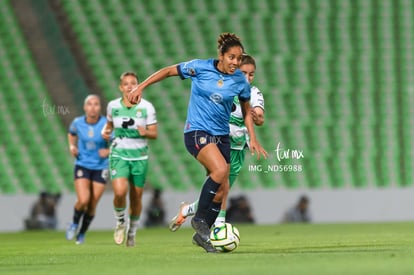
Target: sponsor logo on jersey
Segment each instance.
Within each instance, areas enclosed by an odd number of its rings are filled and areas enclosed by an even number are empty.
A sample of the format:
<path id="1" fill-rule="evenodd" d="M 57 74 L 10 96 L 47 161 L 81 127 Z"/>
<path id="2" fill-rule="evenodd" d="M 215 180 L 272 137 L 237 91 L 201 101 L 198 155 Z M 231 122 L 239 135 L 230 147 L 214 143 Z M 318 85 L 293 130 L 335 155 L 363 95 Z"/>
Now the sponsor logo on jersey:
<path id="1" fill-rule="evenodd" d="M 94 131 L 93 127 L 88 127 L 88 136 L 92 138 L 94 135 Z"/>
<path id="2" fill-rule="evenodd" d="M 210 95 L 210 100 L 217 104 L 219 104 L 223 101 L 223 97 L 222 95 L 217 93 L 214 93 Z"/>

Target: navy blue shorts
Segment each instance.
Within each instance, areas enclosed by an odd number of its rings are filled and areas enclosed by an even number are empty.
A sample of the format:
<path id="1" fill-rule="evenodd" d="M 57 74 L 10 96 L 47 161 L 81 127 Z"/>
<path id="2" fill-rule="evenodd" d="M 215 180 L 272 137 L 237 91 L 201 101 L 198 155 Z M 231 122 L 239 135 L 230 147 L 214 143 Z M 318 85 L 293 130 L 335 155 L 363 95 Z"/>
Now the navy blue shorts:
<path id="1" fill-rule="evenodd" d="M 94 170 L 90 169 L 77 165 L 75 165 L 74 172 L 74 176 L 75 180 L 80 178 L 84 178 L 94 182 L 98 182 L 104 184 L 106 184 L 109 174 L 108 169 Z"/>
<path id="2" fill-rule="evenodd" d="M 230 140 L 229 135 L 214 136 L 204 131 L 197 130 L 195 131 L 184 133 L 184 139 L 185 145 L 187 149 L 190 154 L 197 158 L 198 154 L 202 148 L 211 143 L 215 143 L 226 161 L 226 163 L 230 163 Z"/>

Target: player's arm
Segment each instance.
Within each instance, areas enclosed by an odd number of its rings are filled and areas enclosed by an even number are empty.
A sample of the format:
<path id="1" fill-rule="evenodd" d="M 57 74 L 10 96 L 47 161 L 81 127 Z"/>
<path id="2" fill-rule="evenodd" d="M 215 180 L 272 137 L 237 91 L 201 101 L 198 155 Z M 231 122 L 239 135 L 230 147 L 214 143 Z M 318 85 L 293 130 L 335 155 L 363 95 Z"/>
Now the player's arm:
<path id="1" fill-rule="evenodd" d="M 136 103 L 140 102 L 142 96 L 142 92 L 144 88 L 162 80 L 168 77 L 174 76 L 178 76 L 178 73 L 177 64 L 176 64 L 166 67 L 165 67 L 157 71 L 151 75 L 142 82 L 128 94 L 128 100 L 132 103 Z"/>
<path id="2" fill-rule="evenodd" d="M 111 137 L 111 136 L 114 126 L 112 121 L 107 121 L 101 132 L 102 137 L 106 140 L 109 141 Z"/>
<path id="3" fill-rule="evenodd" d="M 255 108 L 251 108 L 251 113 L 253 121 L 255 125 L 260 126 L 264 124 L 264 110 L 260 107 L 253 107 Z"/>
<path id="4" fill-rule="evenodd" d="M 254 129 L 254 125 L 252 115 L 252 108 L 250 107 L 250 103 L 247 99 L 247 101 L 240 100 L 240 104 L 242 111 L 245 124 L 246 127 L 248 131 L 250 139 L 250 145 L 249 147 L 252 154 L 257 153 L 259 159 L 261 154 L 262 155 L 266 158 L 267 158 L 268 153 L 264 150 L 257 140 Z"/>
<path id="5" fill-rule="evenodd" d="M 264 124 L 264 114 L 265 104 L 263 94 L 257 87 L 253 87 L 251 90 L 251 100 L 250 102 L 253 110 L 252 111 L 252 115 L 253 121 L 255 125 L 260 126 Z"/>
<path id="6" fill-rule="evenodd" d="M 77 157 L 78 153 L 78 149 L 77 145 L 78 139 L 77 135 L 70 133 L 68 133 L 68 138 L 69 150 L 71 154 L 73 157 Z"/>
<path id="7" fill-rule="evenodd" d="M 150 125 L 145 126 L 147 127 L 142 126 L 138 126 L 138 131 L 140 135 L 145 137 L 149 139 L 156 139 L 158 134 L 158 129 L 157 124 L 152 124 Z"/>

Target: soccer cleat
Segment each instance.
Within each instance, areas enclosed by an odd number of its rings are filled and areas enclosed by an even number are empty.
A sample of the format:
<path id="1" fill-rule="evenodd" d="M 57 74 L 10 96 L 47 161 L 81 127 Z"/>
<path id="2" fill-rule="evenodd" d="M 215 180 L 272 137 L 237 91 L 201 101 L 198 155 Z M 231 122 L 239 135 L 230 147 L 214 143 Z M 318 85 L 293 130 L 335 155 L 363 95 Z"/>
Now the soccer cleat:
<path id="1" fill-rule="evenodd" d="M 189 204 L 182 202 L 180 206 L 179 210 L 176 216 L 173 217 L 169 224 L 169 227 L 170 231 L 174 232 L 178 230 L 183 223 L 185 222 L 187 217 L 182 214 L 182 209 Z"/>
<path id="2" fill-rule="evenodd" d="M 118 222 L 115 229 L 114 234 L 114 240 L 117 245 L 121 245 L 124 241 L 126 233 L 126 222 L 122 223 L 120 223 Z"/>
<path id="3" fill-rule="evenodd" d="M 77 231 L 78 225 L 78 224 L 71 223 L 66 231 L 66 235 L 65 235 L 67 240 L 72 240 L 75 236 Z"/>
<path id="4" fill-rule="evenodd" d="M 194 217 L 191 221 L 191 224 L 193 228 L 204 241 L 208 241 L 210 238 L 210 228 L 206 222 L 202 219 L 198 219 Z"/>
<path id="5" fill-rule="evenodd" d="M 211 253 L 217 253 L 218 251 L 211 243 L 210 239 L 209 239 L 205 241 L 202 238 L 198 233 L 195 233 L 192 240 L 193 244 L 197 245 L 203 248 L 206 252 Z"/>
<path id="6" fill-rule="evenodd" d="M 85 242 L 85 234 L 80 233 L 80 234 L 77 235 L 76 239 L 76 243 L 77 245 L 82 244 Z"/>
<path id="7" fill-rule="evenodd" d="M 126 246 L 129 247 L 134 247 L 135 245 L 135 235 L 128 235 L 127 237 Z"/>

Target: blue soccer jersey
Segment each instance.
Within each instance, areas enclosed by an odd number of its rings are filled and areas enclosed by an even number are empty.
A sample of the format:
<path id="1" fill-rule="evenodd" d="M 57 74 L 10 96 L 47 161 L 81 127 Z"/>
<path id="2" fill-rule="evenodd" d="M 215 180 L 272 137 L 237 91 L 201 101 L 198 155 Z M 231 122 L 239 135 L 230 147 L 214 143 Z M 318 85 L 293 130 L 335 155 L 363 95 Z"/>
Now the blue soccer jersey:
<path id="1" fill-rule="evenodd" d="M 215 64 L 216 60 L 212 59 L 204 60 L 196 59 L 186 62 L 180 63 L 177 67 L 179 75 L 182 79 L 191 78 L 192 82 L 186 122 L 183 132 L 188 132 L 196 130 L 202 130 L 214 135 L 225 135 L 229 134 L 229 121 L 234 97 L 238 96 L 241 101 L 249 101 L 250 97 L 250 86 L 242 72 L 238 70 L 233 74 L 226 74 L 221 72 L 217 69 Z"/>
<path id="2" fill-rule="evenodd" d="M 77 136 L 77 140 L 78 154 L 75 164 L 92 170 L 97 170 L 108 169 L 108 158 L 101 158 L 99 155 L 99 149 L 108 148 L 108 142 L 101 137 L 101 132 L 107 121 L 107 119 L 102 115 L 96 124 L 90 124 L 86 122 L 86 116 L 81 116 L 74 119 L 71 124 L 69 128 L 69 134 Z"/>

